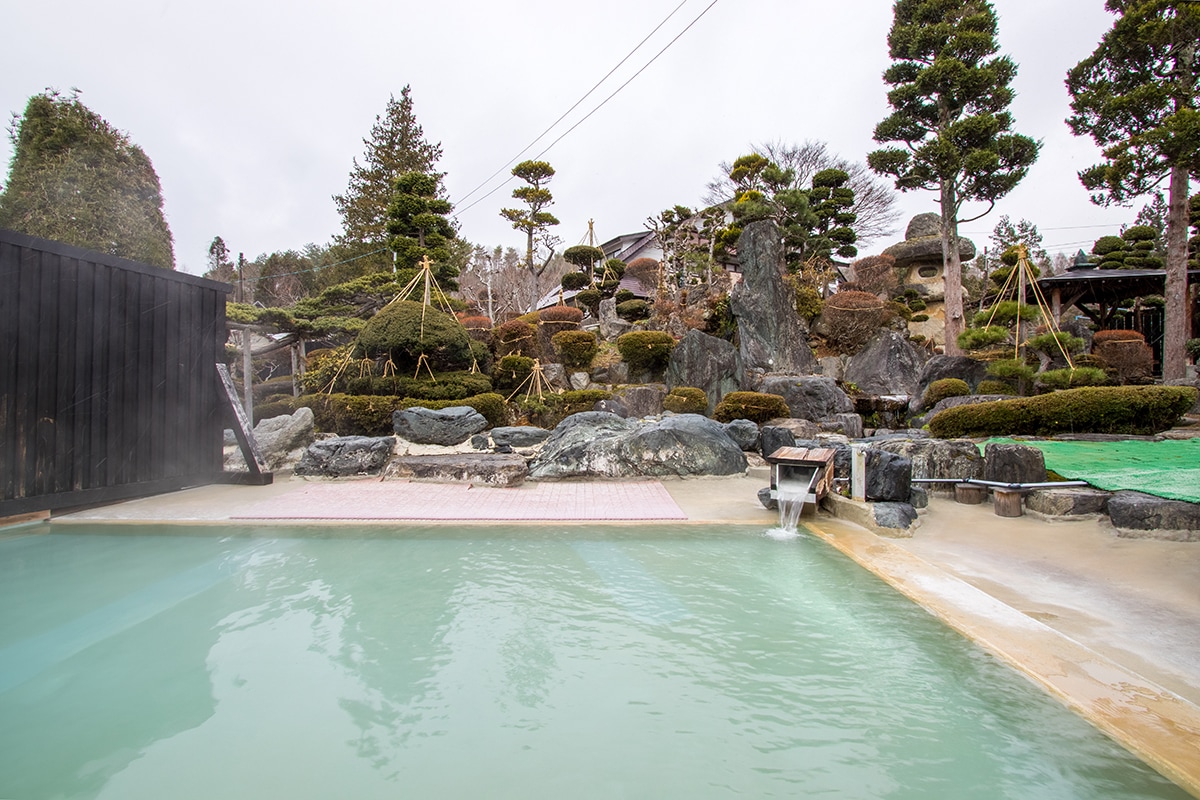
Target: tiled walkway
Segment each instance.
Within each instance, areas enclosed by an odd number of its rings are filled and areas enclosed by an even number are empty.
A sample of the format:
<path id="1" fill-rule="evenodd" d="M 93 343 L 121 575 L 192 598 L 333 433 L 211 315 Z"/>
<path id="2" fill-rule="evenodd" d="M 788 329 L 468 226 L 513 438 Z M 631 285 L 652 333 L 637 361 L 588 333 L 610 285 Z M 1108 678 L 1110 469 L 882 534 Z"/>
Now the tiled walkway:
<path id="1" fill-rule="evenodd" d="M 480 487 L 463 484 L 441 484 L 370 480 L 366 481 L 300 484 L 293 490 L 255 505 L 233 518 L 252 520 L 292 519 L 305 520 L 462 520 L 466 521 L 575 520 L 684 520 L 688 518 L 660 482 L 559 482 L 530 484 L 515 488 Z"/>

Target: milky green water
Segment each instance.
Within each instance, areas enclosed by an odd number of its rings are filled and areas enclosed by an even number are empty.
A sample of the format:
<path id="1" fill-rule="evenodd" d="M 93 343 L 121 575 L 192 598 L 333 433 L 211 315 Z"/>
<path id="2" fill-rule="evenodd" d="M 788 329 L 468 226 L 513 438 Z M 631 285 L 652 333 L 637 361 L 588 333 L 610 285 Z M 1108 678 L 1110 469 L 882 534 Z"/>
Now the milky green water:
<path id="1" fill-rule="evenodd" d="M 1032 686 L 816 539 L 771 540 L 758 528 L 651 528 L 346 529 L 335 539 L 316 531 L 136 528 L 125 535 L 80 530 L 0 540 L 0 798 L 223 798 L 731 798 L 1182 798 L 1186 795 Z"/>

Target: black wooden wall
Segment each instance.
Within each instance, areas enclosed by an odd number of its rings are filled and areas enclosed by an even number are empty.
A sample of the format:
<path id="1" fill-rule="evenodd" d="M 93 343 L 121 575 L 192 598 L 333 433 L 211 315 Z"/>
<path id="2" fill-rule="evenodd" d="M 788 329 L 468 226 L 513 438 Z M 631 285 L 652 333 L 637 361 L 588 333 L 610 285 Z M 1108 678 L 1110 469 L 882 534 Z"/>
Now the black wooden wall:
<path id="1" fill-rule="evenodd" d="M 108 502 L 212 482 L 222 473 L 222 433 L 225 421 L 223 394 L 214 364 L 224 359 L 225 301 L 228 285 L 0 229 L 0 516 Z"/>

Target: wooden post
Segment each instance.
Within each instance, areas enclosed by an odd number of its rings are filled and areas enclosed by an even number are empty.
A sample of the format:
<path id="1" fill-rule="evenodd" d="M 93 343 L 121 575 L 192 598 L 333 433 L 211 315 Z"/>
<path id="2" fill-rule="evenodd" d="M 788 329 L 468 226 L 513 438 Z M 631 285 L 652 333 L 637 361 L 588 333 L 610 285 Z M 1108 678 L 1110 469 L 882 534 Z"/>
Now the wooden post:
<path id="1" fill-rule="evenodd" d="M 235 418 L 233 429 L 249 471 L 246 475 L 239 473 L 223 473 L 227 480 L 243 482 L 255 485 L 267 485 L 273 483 L 273 474 L 269 471 L 253 434 L 252 427 L 237 398 L 235 387 L 226 365 L 218 362 L 215 366 L 227 400 Z"/>
<path id="2" fill-rule="evenodd" d="M 997 516 L 1008 517 L 1019 517 L 1023 515 L 1023 491 L 1018 489 L 992 488 L 994 512 Z"/>
<path id="3" fill-rule="evenodd" d="M 242 333 L 243 367 L 243 384 L 244 399 L 243 408 L 248 419 L 253 423 L 252 364 L 251 341 L 251 333 L 249 328 L 243 328 Z"/>
<path id="4" fill-rule="evenodd" d="M 865 448 L 861 445 L 852 444 L 851 469 L 851 499 L 860 502 L 865 502 L 866 469 L 865 464 Z"/>

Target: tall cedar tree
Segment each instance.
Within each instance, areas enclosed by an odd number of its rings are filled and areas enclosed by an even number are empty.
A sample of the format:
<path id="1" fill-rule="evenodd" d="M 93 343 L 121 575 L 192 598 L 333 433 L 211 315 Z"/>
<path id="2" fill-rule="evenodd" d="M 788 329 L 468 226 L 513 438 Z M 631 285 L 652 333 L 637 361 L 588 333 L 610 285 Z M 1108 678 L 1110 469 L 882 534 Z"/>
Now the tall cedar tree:
<path id="1" fill-rule="evenodd" d="M 1103 150 L 1105 161 L 1079 173 L 1080 179 L 1098 205 L 1123 204 L 1168 180 L 1167 243 L 1163 379 L 1184 378 L 1186 366 L 1185 344 L 1191 325 L 1187 296 L 1188 206 L 1189 175 L 1200 174 L 1200 62 L 1197 52 L 1200 41 L 1200 3 L 1177 0 L 1108 0 L 1105 8 L 1119 16 L 1093 53 L 1069 71 L 1066 82 L 1074 114 L 1066 121 L 1075 135 L 1090 135 Z"/>
<path id="2" fill-rule="evenodd" d="M 355 157 L 345 194 L 333 196 L 333 200 L 342 219 L 343 231 L 336 239 L 341 260 L 363 255 L 388 247 L 387 217 L 396 179 L 409 172 L 432 173 L 442 154 L 441 144 L 427 142 L 414 114 L 410 86 L 406 85 L 401 91 L 401 97 L 390 96 L 384 114 L 376 117 L 369 139 L 363 139 L 365 148 L 361 163 Z M 391 254 L 379 253 L 357 262 L 361 267 L 353 273 L 362 274 L 391 268 Z"/>
<path id="3" fill-rule="evenodd" d="M 9 132 L 14 151 L 6 188 L 0 198 L 0 225 L 17 231 L 173 270 L 174 266 L 173 237 L 164 216 L 160 181 L 149 159 L 141 148 L 80 102 L 76 91 L 69 98 L 49 90 L 30 98 L 23 117 L 15 120 Z"/>
<path id="4" fill-rule="evenodd" d="M 527 240 L 525 267 L 532 279 L 535 298 L 541 299 L 538 281 L 553 259 L 554 248 L 550 247 L 546 260 L 539 267 L 534 262 L 535 251 L 539 240 L 546 241 L 545 237 L 550 227 L 559 224 L 559 220 L 552 214 L 544 210 L 553 203 L 553 196 L 545 186 L 556 173 L 548 162 L 529 160 L 517 164 L 512 170 L 513 175 L 525 181 L 527 185 L 513 190 L 512 197 L 525 203 L 526 207 L 518 209 L 507 208 L 501 209 L 500 214 L 511 223 L 513 228 L 526 234 Z"/>
<path id="5" fill-rule="evenodd" d="M 453 204 L 441 197 L 440 175 L 410 171 L 396 179 L 394 194 L 387 210 L 387 230 L 390 235 L 389 245 L 396 257 L 395 265 L 398 270 L 415 270 L 426 256 L 434 265 L 434 273 L 443 291 L 457 290 L 458 268 L 450 262 L 449 242 L 457 236 L 454 226 L 446 217 L 452 210 Z"/>
<path id="6" fill-rule="evenodd" d="M 868 154 L 868 164 L 876 173 L 893 177 L 899 190 L 925 189 L 939 192 L 946 300 L 945 349 L 948 354 L 960 354 L 957 338 L 964 328 L 962 276 L 957 225 L 982 217 L 1020 182 L 1036 160 L 1041 142 L 1011 132 L 1013 120 L 1007 109 L 1014 97 L 1009 85 L 1016 73 L 1016 65 L 1006 56 L 993 57 L 997 51 L 997 19 L 991 4 L 985 0 L 897 0 L 894 6 L 894 23 L 889 35 L 889 54 L 895 63 L 884 72 L 884 81 L 894 88 L 887 95 L 894 112 L 875 127 L 874 138 L 879 143 L 900 142 L 905 147 L 886 147 Z M 958 217 L 966 201 L 988 202 L 985 212 L 965 220 Z"/>

